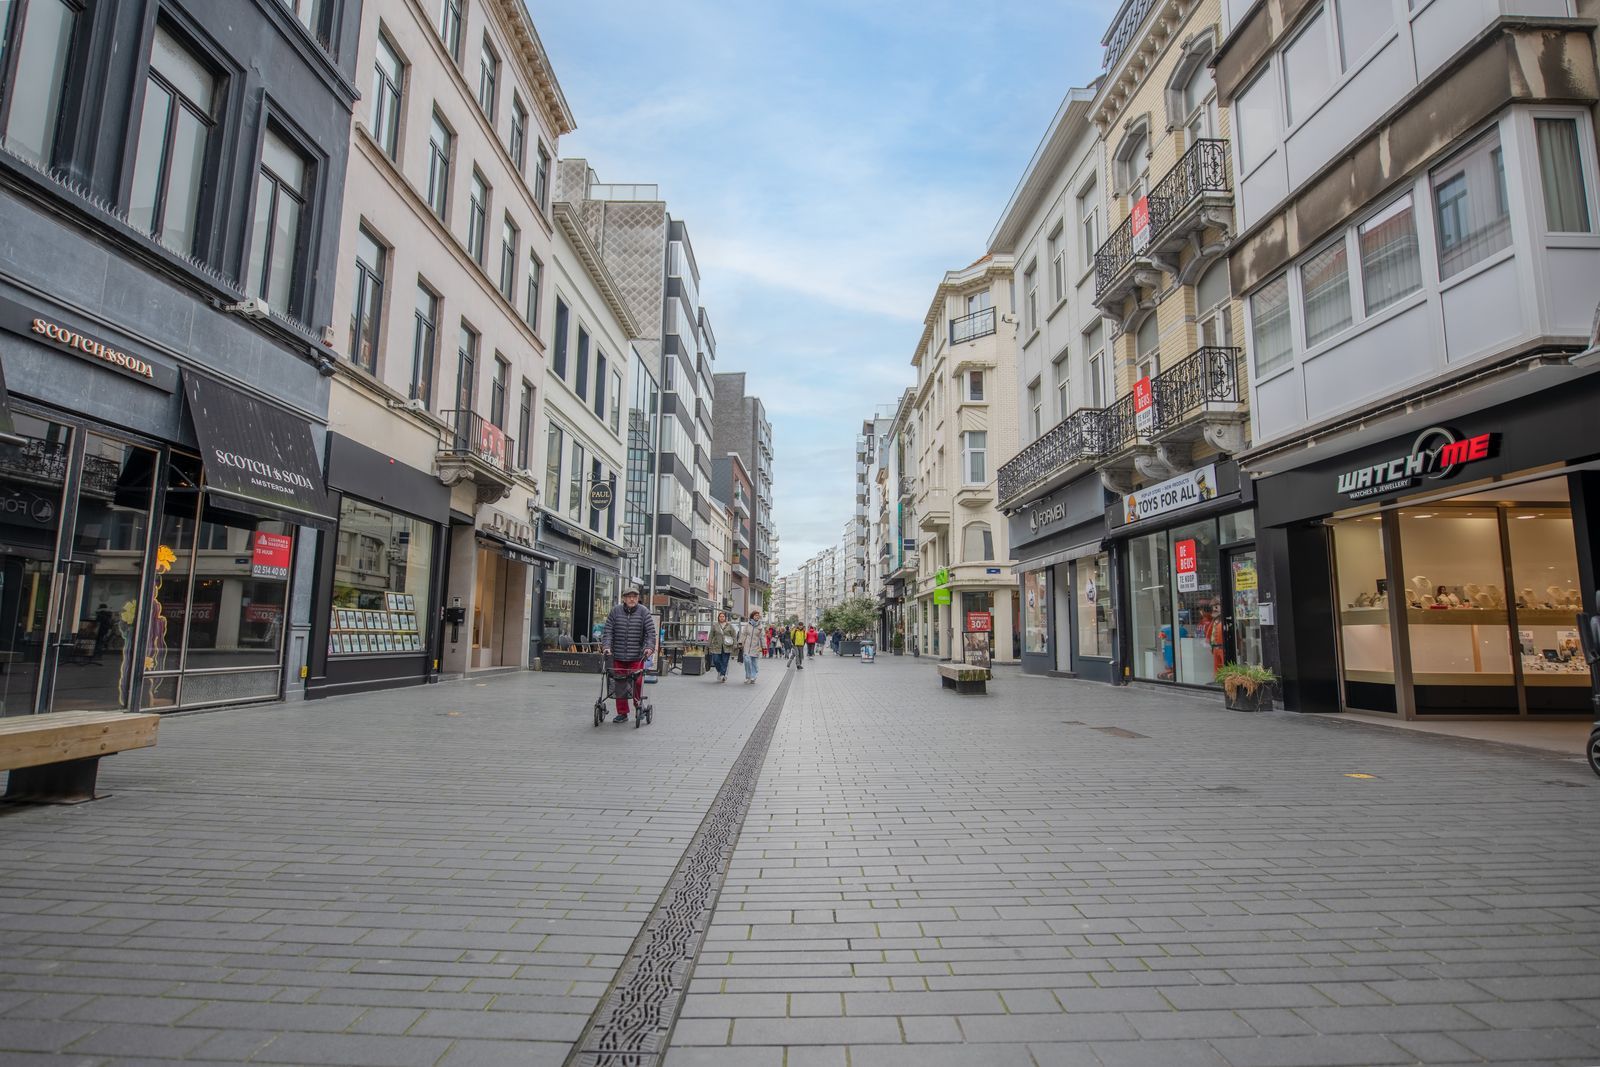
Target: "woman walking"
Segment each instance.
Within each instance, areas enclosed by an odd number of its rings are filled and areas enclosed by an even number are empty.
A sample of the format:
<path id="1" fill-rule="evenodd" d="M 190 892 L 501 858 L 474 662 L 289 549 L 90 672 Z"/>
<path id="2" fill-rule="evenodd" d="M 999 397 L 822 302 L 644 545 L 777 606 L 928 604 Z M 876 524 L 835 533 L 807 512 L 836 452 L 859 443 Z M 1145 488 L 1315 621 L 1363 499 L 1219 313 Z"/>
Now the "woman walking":
<path id="1" fill-rule="evenodd" d="M 709 636 L 709 647 L 712 663 L 718 673 L 717 684 L 726 684 L 729 663 L 731 655 L 738 642 L 737 628 L 729 622 L 727 612 L 719 612 Z"/>
<path id="2" fill-rule="evenodd" d="M 756 684 L 758 672 L 759 658 L 765 646 L 765 635 L 760 623 L 760 610 L 752 610 L 747 623 L 741 631 L 740 638 L 745 674 L 745 684 Z"/>

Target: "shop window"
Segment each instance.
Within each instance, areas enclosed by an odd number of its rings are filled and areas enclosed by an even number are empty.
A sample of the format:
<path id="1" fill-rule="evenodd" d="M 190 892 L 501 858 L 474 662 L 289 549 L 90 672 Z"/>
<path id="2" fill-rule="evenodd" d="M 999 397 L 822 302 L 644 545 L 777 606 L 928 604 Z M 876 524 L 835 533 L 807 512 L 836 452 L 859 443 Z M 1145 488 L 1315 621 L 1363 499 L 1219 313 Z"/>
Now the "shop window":
<path id="1" fill-rule="evenodd" d="M 1571 714 L 1589 711 L 1589 676 L 1575 625 L 1575 616 L 1582 608 L 1574 526 L 1562 478 L 1534 485 L 1541 491 L 1529 495 L 1561 498 L 1545 504 L 1512 507 L 1506 511 L 1506 529 L 1516 609 L 1516 639 L 1524 682 L 1525 703 L 1530 714 Z"/>
<path id="2" fill-rule="evenodd" d="M 373 139 L 391 160 L 398 159 L 398 141 L 405 76 L 405 65 L 385 32 L 381 28 L 378 35 L 373 82 L 373 89 L 369 122 Z"/>
<path id="3" fill-rule="evenodd" d="M 311 166 L 305 157 L 270 125 L 264 135 L 260 168 L 258 173 L 253 228 L 247 275 L 247 291 L 264 299 L 273 310 L 284 315 L 296 314 L 298 301 L 296 292 L 304 235 Z"/>
<path id="4" fill-rule="evenodd" d="M 987 562 L 995 559 L 991 527 L 986 523 L 968 523 L 963 529 L 963 562 Z"/>
<path id="5" fill-rule="evenodd" d="M 1255 540 L 1255 523 L 1253 511 L 1239 511 L 1220 516 L 1220 539 L 1222 544 L 1232 544 Z"/>
<path id="6" fill-rule="evenodd" d="M 1575 118 L 1535 118 L 1538 160 L 1547 228 L 1552 232 L 1591 232 L 1591 225 L 1580 150 L 1579 127 Z"/>
<path id="7" fill-rule="evenodd" d="M 615 575 L 596 572 L 593 577 L 593 605 L 590 639 L 597 642 L 603 637 L 604 623 L 612 608 L 619 602 L 618 591 L 619 578 Z"/>
<path id="8" fill-rule="evenodd" d="M 219 95 L 217 78 L 193 53 L 158 25 L 154 36 L 142 110 L 137 135 L 137 150 L 128 210 L 129 222 L 183 255 L 199 254 L 197 220 L 211 154 L 210 147 Z"/>
<path id="9" fill-rule="evenodd" d="M 1176 660 L 1172 628 L 1171 574 L 1168 559 L 1168 537 L 1164 530 L 1130 540 L 1128 548 L 1128 595 L 1130 610 L 1130 653 L 1134 676 L 1148 680 L 1174 680 Z"/>
<path id="10" fill-rule="evenodd" d="M 431 117 L 427 201 L 435 216 L 441 220 L 447 220 L 448 197 L 453 139 L 453 135 L 436 109 Z"/>
<path id="11" fill-rule="evenodd" d="M 69 66 L 79 7 L 61 0 L 34 0 L 26 5 L 6 4 L 10 24 L 0 26 L 8 35 L 0 69 L 15 66 L 10 82 L 5 85 L 6 145 L 25 157 L 46 166 L 54 164 L 61 107 L 67 90 Z"/>
<path id="12" fill-rule="evenodd" d="M 1111 595 L 1109 576 L 1109 556 L 1103 553 L 1074 561 L 1075 574 L 1077 627 L 1077 655 L 1087 657 L 1110 658 L 1112 649 L 1112 628 Z"/>
<path id="13" fill-rule="evenodd" d="M 1030 654 L 1046 654 L 1049 649 L 1049 634 L 1048 571 L 1043 569 L 1024 572 L 1022 585 L 1023 605 L 1023 652 Z"/>
<path id="14" fill-rule="evenodd" d="M 574 603 L 576 592 L 576 570 L 572 564 L 562 561 L 549 566 L 545 576 L 542 621 L 542 647 L 546 650 L 571 650 L 577 641 L 572 630 L 576 621 L 574 617 Z"/>
<path id="15" fill-rule="evenodd" d="M 1396 711 L 1394 661 L 1388 607 L 1390 589 L 1383 549 L 1383 531 L 1378 516 L 1363 517 L 1331 523 L 1335 564 L 1345 699 L 1347 707 L 1390 712 Z"/>
<path id="16" fill-rule="evenodd" d="M 1286 274 L 1280 274 L 1252 295 L 1250 299 L 1252 342 L 1257 376 L 1261 377 L 1289 364 L 1294 356 L 1288 297 L 1288 282 Z"/>
<path id="17" fill-rule="evenodd" d="M 1362 223 L 1357 229 L 1360 252 L 1365 311 L 1370 316 L 1421 288 L 1420 260 L 1412 197 L 1408 193 Z"/>
<path id="18" fill-rule="evenodd" d="M 1446 279 L 1511 245 L 1509 205 L 1506 197 L 1503 155 L 1497 130 L 1491 130 L 1447 163 L 1435 169 L 1430 177 L 1435 209 L 1440 277 Z"/>
<path id="19" fill-rule="evenodd" d="M 1307 348 L 1313 347 L 1332 337 L 1349 325 L 1352 320 L 1349 286 L 1347 251 L 1344 237 L 1342 233 L 1334 242 L 1311 256 L 1300 266 L 1303 312 Z"/>
<path id="20" fill-rule="evenodd" d="M 1169 636 L 1176 652 L 1175 681 L 1189 685 L 1213 685 L 1217 671 L 1224 663 L 1226 653 L 1223 589 L 1216 520 L 1209 519 L 1176 527 L 1169 531 L 1170 554 L 1173 576 L 1173 633 Z"/>
<path id="21" fill-rule="evenodd" d="M 339 521 L 339 549 L 334 572 L 330 610 L 329 655 L 416 653 L 425 651 L 434 533 L 434 525 L 349 496 L 341 501 Z"/>

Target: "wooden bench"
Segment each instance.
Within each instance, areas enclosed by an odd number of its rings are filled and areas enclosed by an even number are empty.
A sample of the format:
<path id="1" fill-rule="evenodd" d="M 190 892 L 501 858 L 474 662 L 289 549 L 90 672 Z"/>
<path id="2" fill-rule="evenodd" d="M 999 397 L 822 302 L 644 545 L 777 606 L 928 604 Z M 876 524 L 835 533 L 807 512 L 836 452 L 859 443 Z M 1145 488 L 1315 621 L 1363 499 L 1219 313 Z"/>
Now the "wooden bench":
<path id="1" fill-rule="evenodd" d="M 0 770 L 10 771 L 5 800 L 50 803 L 78 803 L 96 798 L 95 785 L 99 758 L 122 751 L 156 745 L 159 715 L 88 711 L 64 711 L 35 715 L 0 718 Z"/>
<path id="2" fill-rule="evenodd" d="M 943 688 L 955 689 L 959 694 L 986 694 L 986 683 L 991 679 L 990 669 L 955 663 L 937 664 L 937 668 Z"/>

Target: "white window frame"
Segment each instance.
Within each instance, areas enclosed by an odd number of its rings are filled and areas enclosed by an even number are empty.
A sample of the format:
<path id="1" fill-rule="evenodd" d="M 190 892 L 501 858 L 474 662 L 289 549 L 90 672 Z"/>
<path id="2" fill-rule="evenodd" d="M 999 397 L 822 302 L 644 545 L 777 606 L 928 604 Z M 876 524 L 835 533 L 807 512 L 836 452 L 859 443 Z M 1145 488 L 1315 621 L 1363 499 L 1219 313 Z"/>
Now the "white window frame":
<path id="1" fill-rule="evenodd" d="M 1037 290 L 1037 260 L 1030 262 L 1024 272 L 1025 306 L 1025 332 L 1030 336 L 1039 329 Z"/>
<path id="2" fill-rule="evenodd" d="M 985 401 L 985 385 L 984 374 L 983 370 L 969 370 L 963 374 L 962 379 L 964 401 L 970 403 L 980 403 Z"/>
<path id="3" fill-rule="evenodd" d="M 1079 189 L 1076 198 L 1078 206 L 1080 235 L 1083 244 L 1082 257 L 1082 269 L 1086 271 L 1093 270 L 1095 263 L 1095 255 L 1101 245 L 1099 186 L 1097 176 L 1091 175 Z"/>
<path id="4" fill-rule="evenodd" d="M 1597 210 L 1600 194 L 1597 190 L 1596 140 L 1591 122 L 1585 117 L 1591 113 L 1583 110 L 1541 107 L 1527 110 L 1522 121 L 1526 129 L 1522 140 L 1527 144 L 1524 182 L 1528 185 L 1530 199 L 1537 200 L 1536 217 L 1539 233 L 1546 239 L 1581 242 L 1600 236 L 1600 214 Z M 1537 123 L 1538 119 L 1571 121 L 1577 124 L 1577 141 L 1590 229 L 1586 231 L 1553 230 L 1550 226 L 1546 211 L 1542 175 L 1539 164 Z"/>
<path id="5" fill-rule="evenodd" d="M 1065 234 L 1064 222 L 1058 220 L 1054 229 L 1047 238 L 1047 245 L 1051 270 L 1051 287 L 1052 307 L 1063 301 L 1066 295 Z"/>
<path id="6" fill-rule="evenodd" d="M 1279 101 L 1284 135 L 1288 136 L 1316 114 L 1336 92 L 1342 77 L 1336 29 L 1330 29 L 1335 24 L 1335 16 L 1330 3 L 1322 2 L 1299 18 L 1296 30 L 1275 53 L 1280 89 Z M 1291 106 L 1289 77 L 1290 73 L 1287 53 L 1314 31 L 1312 25 L 1319 17 L 1325 20 L 1322 31 L 1322 43 L 1328 64 L 1328 84 L 1321 96 L 1304 101 L 1297 101 L 1299 114 L 1296 118 L 1296 107 Z"/>
<path id="7" fill-rule="evenodd" d="M 963 431 L 961 435 L 962 456 L 961 483 L 964 487 L 980 486 L 988 484 L 990 472 L 987 462 L 987 431 Z M 982 462 L 984 479 L 976 481 L 972 479 L 973 468 L 972 463 L 975 456 Z M 971 438 L 974 433 L 982 434 L 986 437 L 982 447 L 972 447 Z M 941 450 L 941 462 L 943 454 Z"/>
<path id="8" fill-rule="evenodd" d="M 1029 423 L 1029 440 L 1036 440 L 1041 436 L 1044 428 L 1042 421 L 1042 376 L 1035 378 L 1028 387 Z"/>

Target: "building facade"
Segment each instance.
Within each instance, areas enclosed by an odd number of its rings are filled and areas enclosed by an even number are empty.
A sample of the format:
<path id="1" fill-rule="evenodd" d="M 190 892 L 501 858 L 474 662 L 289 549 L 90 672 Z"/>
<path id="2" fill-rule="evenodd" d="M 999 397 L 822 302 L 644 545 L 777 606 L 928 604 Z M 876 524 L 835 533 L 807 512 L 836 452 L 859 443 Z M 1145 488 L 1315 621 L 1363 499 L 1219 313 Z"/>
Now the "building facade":
<path id="1" fill-rule="evenodd" d="M 1230 259 L 1232 289 L 1246 302 L 1253 445 L 1240 459 L 1254 483 L 1266 579 L 1260 597 L 1288 708 L 1308 711 L 1361 710 L 1407 717 L 1484 716 L 1529 719 L 1590 714 L 1588 673 L 1575 649 L 1574 613 L 1594 609 L 1600 485 L 1593 467 L 1593 413 L 1600 395 L 1593 336 L 1600 244 L 1595 138 L 1596 54 L 1592 3 L 1353 3 L 1235 4 L 1214 62 L 1220 95 L 1240 118 L 1230 160 L 1238 177 L 1240 233 Z"/>
<path id="2" fill-rule="evenodd" d="M 881 476 L 882 486 L 882 507 L 878 522 L 880 529 L 880 649 L 899 655 L 913 650 L 914 628 L 908 626 L 908 589 L 914 606 L 917 559 L 915 504 L 917 491 L 915 469 L 915 389 L 906 389 L 894 409 L 883 437 Z"/>
<path id="3" fill-rule="evenodd" d="M 0 715 L 65 709 L 159 710 L 301 696 L 303 671 L 314 655 L 313 580 L 338 510 L 324 483 L 331 336 L 335 337 L 334 276 L 356 74 L 359 0 L 320 4 L 301 19 L 283 4 L 261 0 L 90 5 L 39 0 L 8 6 L 3 27 L 5 117 L 0 124 L 0 213 L 7 239 L 0 261 L 0 354 L 7 396 L 0 436 L 4 556 L 0 587 Z"/>
<path id="4" fill-rule="evenodd" d="M 714 499 L 727 502 L 730 509 L 729 583 L 728 598 L 733 612 L 742 617 L 753 607 L 762 607 L 759 598 L 753 599 L 751 567 L 755 524 L 753 481 L 739 454 L 735 452 L 713 458 L 712 494 Z"/>
<path id="5" fill-rule="evenodd" d="M 717 396 L 715 430 L 712 447 L 717 455 L 738 454 L 753 486 L 750 558 L 750 594 L 757 604 L 767 595 L 776 574 L 778 537 L 773 517 L 773 441 L 772 428 L 760 398 L 748 392 L 744 372 L 715 374 L 714 383 Z"/>
<path id="6" fill-rule="evenodd" d="M 360 26 L 358 51 L 364 98 L 350 132 L 349 183 L 363 191 L 343 212 L 335 304 L 337 362 L 330 401 L 329 480 L 340 505 L 333 550 L 320 559 L 317 592 L 319 626 L 309 688 L 319 696 L 413 683 L 449 673 L 526 666 L 536 637 L 535 597 L 546 553 L 538 549 L 538 479 L 556 234 L 549 192 L 557 139 L 574 124 L 537 34 L 521 4 L 496 0 L 467 8 L 368 5 Z"/>
<path id="7" fill-rule="evenodd" d="M 918 381 L 914 405 L 914 455 L 917 563 L 914 618 L 917 650 L 942 659 L 962 659 L 969 612 L 990 614 L 989 651 L 998 662 L 1016 662 L 1020 626 L 1006 523 L 998 507 L 995 459 L 1016 453 L 1018 427 L 1012 399 L 1016 392 L 1015 317 L 1012 295 L 1013 259 L 988 254 L 969 267 L 945 274 L 925 315 L 925 327 L 912 361 Z"/>

